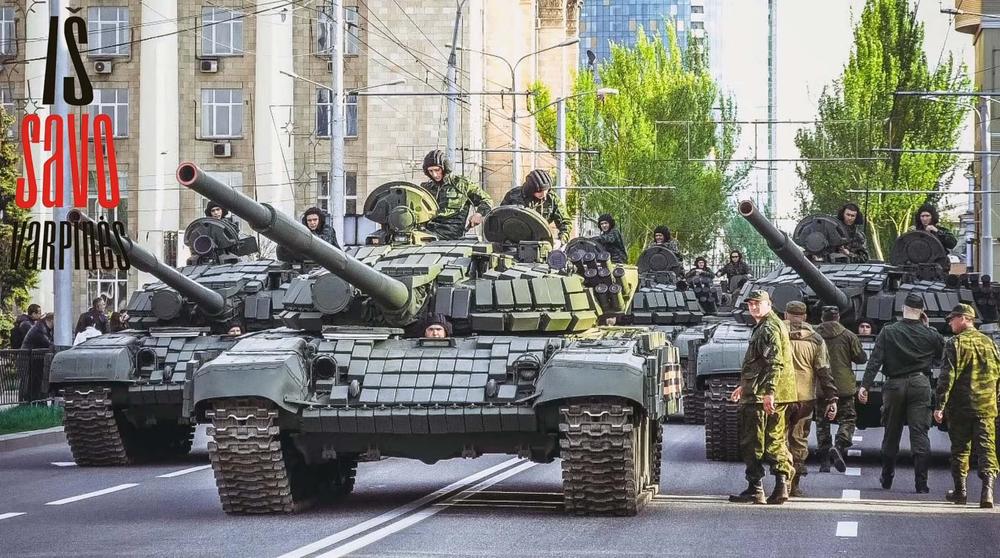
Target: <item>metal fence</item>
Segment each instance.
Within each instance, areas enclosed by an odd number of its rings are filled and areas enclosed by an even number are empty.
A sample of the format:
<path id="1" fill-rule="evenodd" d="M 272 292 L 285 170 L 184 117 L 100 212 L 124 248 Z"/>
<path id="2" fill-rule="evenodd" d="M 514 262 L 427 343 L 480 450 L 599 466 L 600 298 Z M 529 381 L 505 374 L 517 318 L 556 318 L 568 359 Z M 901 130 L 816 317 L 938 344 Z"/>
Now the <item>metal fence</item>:
<path id="1" fill-rule="evenodd" d="M 38 349 L 34 350 L 20 349 L 2 349 L 0 353 L 0 405 L 6 405 L 37 402 L 49 399 L 49 371 L 52 357 L 56 351 L 52 349 Z"/>

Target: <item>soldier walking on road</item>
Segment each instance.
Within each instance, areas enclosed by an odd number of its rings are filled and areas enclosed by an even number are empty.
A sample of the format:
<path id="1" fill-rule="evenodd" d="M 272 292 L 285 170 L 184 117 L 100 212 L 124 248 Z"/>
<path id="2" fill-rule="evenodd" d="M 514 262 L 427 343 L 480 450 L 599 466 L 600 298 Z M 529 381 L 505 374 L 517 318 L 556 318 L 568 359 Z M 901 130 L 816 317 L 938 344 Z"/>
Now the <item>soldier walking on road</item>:
<path id="1" fill-rule="evenodd" d="M 840 316 L 839 309 L 834 306 L 828 306 L 823 309 L 822 322 L 816 329 L 826 343 L 829 356 L 831 373 L 838 395 L 836 416 L 832 419 L 821 417 L 817 422 L 817 434 L 818 454 L 820 461 L 820 472 L 830 472 L 831 461 L 836 469 L 842 473 L 846 471 L 846 450 L 851 447 L 856 425 L 857 415 L 855 405 L 855 395 L 857 391 L 857 385 L 852 363 L 863 364 L 867 361 L 867 356 L 857 335 L 847 329 L 839 322 Z M 830 421 L 835 419 L 839 425 L 835 445 L 831 434 Z"/>
<path id="2" fill-rule="evenodd" d="M 943 337 L 936 331 L 923 325 L 919 320 L 924 307 L 922 296 L 912 293 L 904 299 L 903 320 L 887 325 L 878 335 L 857 397 L 862 404 L 868 403 L 868 392 L 879 370 L 887 378 L 883 390 L 882 420 L 884 432 L 881 450 L 882 468 L 880 483 L 885 490 L 891 488 L 903 425 L 908 425 L 914 465 L 915 487 L 917 493 L 928 493 L 927 479 L 930 448 L 928 433 L 931 421 L 931 404 L 930 368 L 933 360 L 940 358 L 944 344 Z"/>
<path id="3" fill-rule="evenodd" d="M 730 496 L 730 501 L 760 504 L 765 503 L 762 480 L 765 474 L 764 463 L 769 462 L 776 480 L 774 490 L 766 500 L 767 504 L 783 504 L 789 496 L 788 480 L 795 474 L 787 444 L 787 404 L 795 400 L 795 387 L 792 369 L 790 343 L 787 325 L 773 312 L 769 293 L 757 290 L 750 293 L 746 298 L 749 312 L 756 322 L 742 366 L 740 384 L 731 395 L 731 400 L 740 403 L 740 446 L 746 465 L 747 488 L 738 495 Z"/>
<path id="4" fill-rule="evenodd" d="M 963 505 L 967 503 L 966 477 L 969 470 L 970 449 L 973 443 L 977 446 L 979 475 L 982 481 L 980 508 L 993 508 L 994 484 L 998 471 L 995 443 L 996 439 L 995 423 L 998 411 L 997 406 L 998 382 L 1000 378 L 1000 353 L 991 338 L 978 331 L 974 325 L 975 311 L 969 304 L 958 304 L 946 318 L 954 336 L 945 343 L 944 364 L 937 385 L 937 406 L 933 417 L 939 424 L 948 416 L 948 431 L 951 442 L 951 466 L 955 489 L 947 494 L 946 500 Z"/>
<path id="5" fill-rule="evenodd" d="M 797 401 L 787 407 L 788 447 L 793 459 L 795 473 L 791 483 L 790 495 L 798 498 L 805 495 L 800 487 L 801 479 L 808 474 L 806 464 L 809 452 L 808 441 L 814 407 L 819 417 L 834 417 L 837 411 L 837 391 L 831 378 L 828 351 L 823 338 L 806 322 L 807 308 L 803 302 L 793 301 L 786 303 L 785 318 L 788 324 Z"/>

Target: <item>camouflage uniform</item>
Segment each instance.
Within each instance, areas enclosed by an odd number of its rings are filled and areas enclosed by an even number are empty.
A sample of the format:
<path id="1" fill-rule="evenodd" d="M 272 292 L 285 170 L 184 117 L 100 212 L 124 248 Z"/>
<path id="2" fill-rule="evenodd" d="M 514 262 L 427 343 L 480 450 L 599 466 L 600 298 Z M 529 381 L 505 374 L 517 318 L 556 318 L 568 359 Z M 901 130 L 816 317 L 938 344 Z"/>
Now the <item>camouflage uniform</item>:
<path id="1" fill-rule="evenodd" d="M 534 210 L 544 218 L 547 223 L 554 224 L 559 232 L 558 239 L 564 244 L 569 241 L 572 225 L 565 207 L 561 200 L 551 189 L 551 176 L 545 171 L 536 169 L 530 172 L 522 186 L 513 188 L 505 195 L 500 205 L 512 205 L 524 207 Z M 545 196 L 540 201 L 534 194 L 545 189 Z"/>
<path id="2" fill-rule="evenodd" d="M 946 411 L 948 419 L 948 432 L 951 440 L 952 472 L 953 476 L 964 480 L 969 470 L 969 459 L 971 446 L 974 441 L 978 450 L 980 476 L 997 476 L 998 466 L 995 447 L 996 431 L 998 380 L 1000 376 L 1000 355 L 994 342 L 974 327 L 970 327 L 950 339 L 945 346 L 942 372 L 937 384 L 937 409 Z"/>
<path id="3" fill-rule="evenodd" d="M 816 327 L 816 331 L 823 337 L 828 349 L 832 378 L 838 392 L 837 414 L 834 420 L 839 424 L 836 440 L 836 447 L 842 452 L 853 445 L 852 439 L 856 428 L 857 415 L 855 405 L 855 396 L 857 389 L 856 377 L 851 363 L 863 364 L 868 360 L 857 335 L 847 329 L 837 321 L 825 321 Z M 817 434 L 818 454 L 821 460 L 826 458 L 834 444 L 831 434 L 830 421 L 820 414 L 817 424 Z"/>
<path id="4" fill-rule="evenodd" d="M 798 487 L 798 477 L 807 475 L 805 463 L 809 453 L 808 440 L 813 412 L 818 396 L 823 410 L 816 411 L 821 416 L 825 415 L 826 406 L 836 401 L 836 389 L 830 374 L 830 366 L 827 348 L 823 339 L 807 322 L 795 325 L 788 323 L 792 361 L 796 390 L 796 403 L 788 406 L 788 447 L 792 456 L 796 477 L 793 481 L 793 491 Z M 802 313 L 805 313 L 805 305 L 800 302 Z"/>
<path id="5" fill-rule="evenodd" d="M 489 212 L 492 206 L 492 199 L 484 190 L 463 176 L 451 174 L 450 163 L 438 149 L 427 154 L 423 166 L 425 174 L 430 166 L 439 166 L 445 171 L 441 182 L 429 180 L 420 185 L 434 196 L 438 204 L 438 213 L 426 226 L 427 230 L 435 234 L 442 240 L 457 240 L 465 235 L 470 206 L 483 215 Z"/>

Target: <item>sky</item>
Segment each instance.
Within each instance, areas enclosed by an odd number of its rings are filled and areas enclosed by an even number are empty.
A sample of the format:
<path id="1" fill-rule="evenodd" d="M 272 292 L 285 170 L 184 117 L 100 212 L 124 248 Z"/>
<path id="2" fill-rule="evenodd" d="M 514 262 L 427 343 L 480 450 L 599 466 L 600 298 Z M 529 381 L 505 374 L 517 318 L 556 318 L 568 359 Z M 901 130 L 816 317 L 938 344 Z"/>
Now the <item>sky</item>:
<path id="1" fill-rule="evenodd" d="M 840 75 L 852 47 L 853 23 L 859 19 L 865 2 L 861 0 L 778 0 L 777 120 L 814 120 L 821 90 Z M 767 113 L 767 0 L 721 0 L 721 39 L 714 45 L 719 51 L 715 70 L 723 87 L 736 98 L 739 120 L 766 120 Z M 972 36 L 954 31 L 952 17 L 941 13 L 939 0 L 911 0 L 911 5 L 918 5 L 918 17 L 924 24 L 926 53 L 931 69 L 951 52 L 959 63 L 974 71 Z M 799 203 L 794 195 L 798 180 L 794 172 L 794 163 L 780 162 L 776 164 L 776 214 L 781 219 L 794 218 Z M 753 125 L 744 124 L 741 146 L 748 157 L 756 143 L 759 158 L 767 158 L 767 129 L 765 125 L 756 125 L 756 141 Z M 793 140 L 798 124 L 778 124 L 777 129 L 776 158 L 795 158 L 799 155 Z M 748 189 L 766 191 L 766 163 L 757 163 L 748 180 Z M 972 149 L 973 137 L 971 110 L 961 137 L 961 149 Z M 952 185 L 953 189 L 966 189 L 966 181 L 958 171 Z M 964 196 L 956 196 L 955 203 L 964 203 Z"/>

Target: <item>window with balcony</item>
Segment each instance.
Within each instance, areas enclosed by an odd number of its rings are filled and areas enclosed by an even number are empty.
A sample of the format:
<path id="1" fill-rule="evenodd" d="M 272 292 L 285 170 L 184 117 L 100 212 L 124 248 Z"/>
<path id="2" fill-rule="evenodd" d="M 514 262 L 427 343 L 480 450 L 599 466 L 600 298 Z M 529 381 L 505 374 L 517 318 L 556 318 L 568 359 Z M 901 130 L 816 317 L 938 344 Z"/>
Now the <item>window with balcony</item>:
<path id="1" fill-rule="evenodd" d="M 127 7 L 112 7 L 102 6 L 88 8 L 88 48 L 90 56 L 126 56 L 130 54 L 130 46 L 129 11 Z"/>
<path id="2" fill-rule="evenodd" d="M 203 138 L 237 138 L 242 136 L 242 127 L 243 107 L 242 90 L 236 89 L 203 89 L 202 93 L 201 130 Z"/>
<path id="3" fill-rule="evenodd" d="M 202 13 L 204 26 L 202 36 L 202 54 L 206 56 L 240 56 L 244 53 L 243 36 L 243 13 L 222 8 L 212 7 L 204 7 Z"/>

